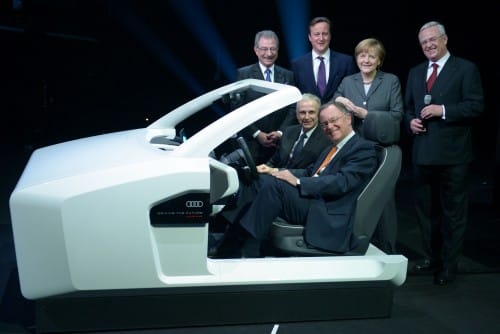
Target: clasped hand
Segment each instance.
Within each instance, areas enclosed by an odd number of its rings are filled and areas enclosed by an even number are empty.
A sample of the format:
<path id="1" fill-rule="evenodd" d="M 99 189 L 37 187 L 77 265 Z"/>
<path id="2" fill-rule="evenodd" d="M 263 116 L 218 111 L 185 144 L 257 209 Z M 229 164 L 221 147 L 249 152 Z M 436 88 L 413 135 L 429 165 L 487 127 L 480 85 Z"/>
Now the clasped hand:
<path id="1" fill-rule="evenodd" d="M 260 144 L 265 147 L 277 147 L 278 144 L 281 137 L 279 133 L 277 131 L 273 131 L 269 133 L 266 133 L 262 131 L 257 135 L 257 139 Z"/>

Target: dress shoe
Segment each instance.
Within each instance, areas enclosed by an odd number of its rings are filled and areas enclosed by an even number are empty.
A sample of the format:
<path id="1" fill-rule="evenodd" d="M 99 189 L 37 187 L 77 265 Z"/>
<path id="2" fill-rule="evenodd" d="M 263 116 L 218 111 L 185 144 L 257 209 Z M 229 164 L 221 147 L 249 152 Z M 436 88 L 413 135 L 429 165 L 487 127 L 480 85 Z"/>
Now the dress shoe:
<path id="1" fill-rule="evenodd" d="M 437 272 L 434 278 L 434 284 L 438 285 L 443 286 L 453 283 L 456 277 L 456 270 L 451 268 L 447 268 Z"/>
<path id="2" fill-rule="evenodd" d="M 413 272 L 416 273 L 431 273 L 437 271 L 440 267 L 438 263 L 429 259 L 423 259 L 423 260 L 416 262 L 413 268 Z"/>

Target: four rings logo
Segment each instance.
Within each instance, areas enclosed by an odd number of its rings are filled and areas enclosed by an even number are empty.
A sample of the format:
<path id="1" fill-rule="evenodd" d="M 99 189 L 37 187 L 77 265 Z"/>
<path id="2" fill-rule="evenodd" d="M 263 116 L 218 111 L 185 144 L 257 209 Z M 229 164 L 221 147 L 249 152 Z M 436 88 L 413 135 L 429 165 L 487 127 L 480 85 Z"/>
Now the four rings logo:
<path id="1" fill-rule="evenodd" d="M 203 201 L 186 201 L 185 204 L 187 208 L 200 208 L 204 206 L 204 205 Z"/>

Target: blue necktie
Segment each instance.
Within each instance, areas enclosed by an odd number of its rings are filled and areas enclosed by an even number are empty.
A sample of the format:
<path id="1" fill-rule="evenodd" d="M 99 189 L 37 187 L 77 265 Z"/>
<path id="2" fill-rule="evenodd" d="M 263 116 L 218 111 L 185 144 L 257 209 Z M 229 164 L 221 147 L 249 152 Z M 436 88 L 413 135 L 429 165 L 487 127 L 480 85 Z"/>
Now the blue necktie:
<path id="1" fill-rule="evenodd" d="M 265 80 L 271 82 L 271 71 L 268 67 L 265 72 L 266 72 L 266 76 Z"/>
<path id="2" fill-rule="evenodd" d="M 319 90 L 321 96 L 323 96 L 325 92 L 326 88 L 326 72 L 325 68 L 324 57 L 320 56 L 316 57 L 320 60 L 320 64 L 318 69 L 317 78 L 317 86 Z"/>
<path id="3" fill-rule="evenodd" d="M 304 142 L 307 137 L 306 133 L 302 133 L 302 134 L 296 142 L 288 161 L 287 166 L 288 167 L 290 167 L 294 160 L 299 156 L 301 151 L 302 151 L 304 144 Z"/>

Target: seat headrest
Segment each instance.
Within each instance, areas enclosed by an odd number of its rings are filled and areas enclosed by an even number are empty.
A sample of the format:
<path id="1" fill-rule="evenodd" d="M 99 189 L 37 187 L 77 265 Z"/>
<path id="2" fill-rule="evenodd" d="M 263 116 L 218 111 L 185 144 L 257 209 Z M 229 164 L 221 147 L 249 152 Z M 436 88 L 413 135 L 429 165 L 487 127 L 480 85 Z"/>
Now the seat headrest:
<path id="1" fill-rule="evenodd" d="M 374 141 L 379 143 L 383 145 L 389 145 L 398 143 L 400 138 L 400 121 L 393 116 L 391 112 L 383 111 L 370 111 L 367 115 L 363 122 L 363 135 L 366 139 Z"/>

